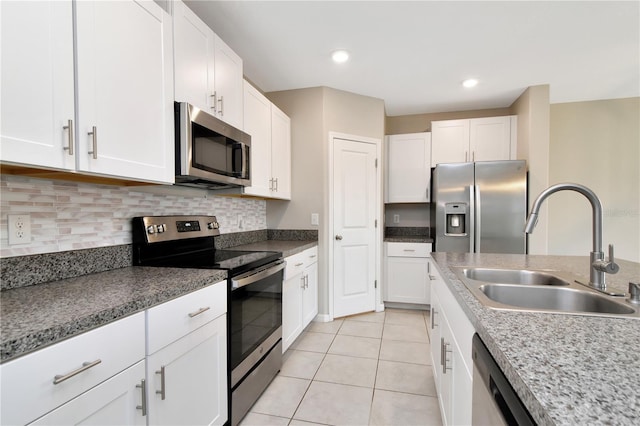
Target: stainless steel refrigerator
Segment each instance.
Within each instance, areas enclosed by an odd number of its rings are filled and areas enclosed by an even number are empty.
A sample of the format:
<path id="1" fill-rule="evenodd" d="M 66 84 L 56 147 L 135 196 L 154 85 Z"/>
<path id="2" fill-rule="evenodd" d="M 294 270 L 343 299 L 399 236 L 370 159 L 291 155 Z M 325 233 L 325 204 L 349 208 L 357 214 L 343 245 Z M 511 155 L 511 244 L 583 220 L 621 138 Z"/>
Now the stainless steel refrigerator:
<path id="1" fill-rule="evenodd" d="M 511 161 L 493 161 L 483 162 L 438 164 L 433 171 L 432 178 L 433 190 L 431 208 L 431 220 L 435 225 L 435 251 L 442 252 L 501 253 L 526 253 L 526 237 L 523 230 L 526 221 L 527 207 L 527 185 L 526 162 L 519 160 Z"/>

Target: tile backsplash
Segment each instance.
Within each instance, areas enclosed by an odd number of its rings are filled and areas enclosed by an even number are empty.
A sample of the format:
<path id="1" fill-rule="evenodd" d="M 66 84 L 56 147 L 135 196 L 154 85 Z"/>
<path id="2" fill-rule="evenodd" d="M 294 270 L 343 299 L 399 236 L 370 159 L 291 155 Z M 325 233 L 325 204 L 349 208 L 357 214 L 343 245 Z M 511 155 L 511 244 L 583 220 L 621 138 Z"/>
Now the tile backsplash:
<path id="1" fill-rule="evenodd" d="M 220 225 L 221 234 L 266 229 L 266 202 L 262 200 L 215 196 L 211 192 L 170 187 L 164 195 L 162 187 L 151 187 L 156 192 L 148 192 L 147 188 L 114 186 L 51 180 L 9 175 L 0 175 L 0 201 L 1 205 L 0 232 L 0 258 L 126 244 L 131 243 L 131 218 L 135 216 L 186 214 L 216 215 Z M 8 214 L 30 214 L 32 238 L 29 244 L 8 245 Z"/>

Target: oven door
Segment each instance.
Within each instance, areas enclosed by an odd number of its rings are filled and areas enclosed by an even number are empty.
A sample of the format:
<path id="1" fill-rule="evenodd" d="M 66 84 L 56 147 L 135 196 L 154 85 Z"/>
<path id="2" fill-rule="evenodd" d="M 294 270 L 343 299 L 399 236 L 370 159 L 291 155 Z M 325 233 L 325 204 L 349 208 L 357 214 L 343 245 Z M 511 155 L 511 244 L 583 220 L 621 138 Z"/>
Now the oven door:
<path id="1" fill-rule="evenodd" d="M 285 261 L 279 260 L 260 269 L 231 279 L 230 305 L 229 309 L 230 327 L 230 353 L 231 387 L 235 386 L 271 348 L 281 340 L 282 328 L 282 295 Z"/>

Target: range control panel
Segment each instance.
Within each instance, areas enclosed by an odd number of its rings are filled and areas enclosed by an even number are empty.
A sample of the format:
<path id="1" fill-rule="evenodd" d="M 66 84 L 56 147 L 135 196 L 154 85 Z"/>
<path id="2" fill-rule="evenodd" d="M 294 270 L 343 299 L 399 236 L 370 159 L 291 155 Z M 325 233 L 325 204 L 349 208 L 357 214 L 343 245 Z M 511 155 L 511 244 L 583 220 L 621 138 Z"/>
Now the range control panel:
<path id="1" fill-rule="evenodd" d="M 210 236 L 220 236 L 219 225 L 215 216 L 148 216 L 146 217 L 138 217 L 133 219 L 133 228 L 142 227 L 146 242 L 151 243 Z"/>

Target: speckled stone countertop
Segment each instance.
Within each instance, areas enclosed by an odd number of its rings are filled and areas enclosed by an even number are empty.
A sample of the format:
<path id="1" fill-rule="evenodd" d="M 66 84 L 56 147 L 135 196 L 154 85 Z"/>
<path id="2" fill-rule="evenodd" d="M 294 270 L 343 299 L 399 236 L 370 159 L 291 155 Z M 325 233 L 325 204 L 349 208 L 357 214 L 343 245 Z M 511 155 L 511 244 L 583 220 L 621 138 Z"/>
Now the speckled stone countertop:
<path id="1" fill-rule="evenodd" d="M 229 250 L 265 251 L 274 251 L 283 253 L 283 257 L 287 257 L 318 245 L 318 241 L 312 241 L 308 240 L 304 241 L 272 240 L 264 240 L 266 241 L 257 242 L 238 246 L 230 247 Z"/>
<path id="2" fill-rule="evenodd" d="M 432 243 L 435 241 L 430 236 L 430 229 L 427 227 L 385 227 L 384 238 L 384 242 L 397 242 L 420 243 Z"/>
<path id="3" fill-rule="evenodd" d="M 226 271 L 148 267 L 127 267 L 41 284 L 8 290 L 0 293 L 0 363 L 9 360 L 140 311 L 226 279 Z"/>
<path id="4" fill-rule="evenodd" d="M 417 243 L 433 243 L 433 239 L 429 237 L 411 236 L 404 236 L 402 237 L 384 237 L 384 242 L 396 242 Z"/>
<path id="5" fill-rule="evenodd" d="M 479 254 L 431 253 L 445 281 L 500 367 L 538 424 L 543 425 L 590 425 L 601 424 L 640 425 L 640 319 L 612 318 L 581 315 L 501 311 L 486 308 L 471 294 L 450 268 L 454 266 L 473 266 L 542 269 L 570 272 L 588 279 L 589 263 L 588 257 Z M 626 292 L 629 281 L 640 279 L 640 264 L 621 260 L 619 274 L 607 277 L 609 287 Z"/>

